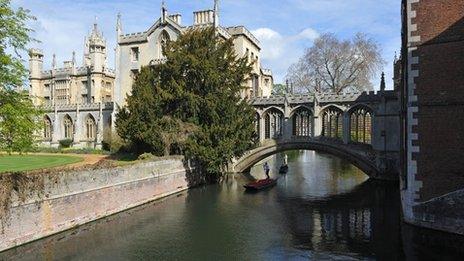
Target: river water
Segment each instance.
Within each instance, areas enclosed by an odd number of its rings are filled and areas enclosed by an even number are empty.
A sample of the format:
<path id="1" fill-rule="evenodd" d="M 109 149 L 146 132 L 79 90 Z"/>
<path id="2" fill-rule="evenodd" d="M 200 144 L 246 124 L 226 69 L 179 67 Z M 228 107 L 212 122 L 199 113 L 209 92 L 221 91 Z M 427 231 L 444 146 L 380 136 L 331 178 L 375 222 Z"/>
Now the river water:
<path id="1" fill-rule="evenodd" d="M 245 193 L 243 187 L 250 177 L 240 176 L 230 176 L 221 184 L 198 188 L 134 209 L 92 223 L 0 254 L 0 260 L 360 260 L 453 260 L 463 256 L 463 238 L 447 234 L 414 228 L 400 222 L 400 198 L 397 184 L 372 181 L 358 169 L 346 162 L 332 156 L 311 151 L 287 151 L 289 158 L 289 173 L 282 176 L 276 173 L 282 161 L 282 154 L 275 155 L 267 159 L 273 170 L 270 176 L 279 177 L 277 187 L 254 194 Z M 252 169 L 251 175 L 257 178 L 263 178 L 262 161 Z"/>

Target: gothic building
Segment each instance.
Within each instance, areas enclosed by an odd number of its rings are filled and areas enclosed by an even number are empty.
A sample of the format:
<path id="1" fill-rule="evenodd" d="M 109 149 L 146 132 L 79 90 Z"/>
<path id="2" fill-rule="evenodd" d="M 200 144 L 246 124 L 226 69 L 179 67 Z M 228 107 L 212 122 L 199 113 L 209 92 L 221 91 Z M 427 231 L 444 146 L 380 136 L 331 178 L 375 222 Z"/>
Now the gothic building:
<path id="1" fill-rule="evenodd" d="M 261 67 L 260 43 L 252 33 L 243 26 L 224 27 L 219 24 L 218 0 L 215 0 L 214 10 L 208 10 L 194 12 L 194 21 L 192 26 L 183 26 L 180 14 L 168 14 L 164 1 L 161 10 L 161 17 L 145 32 L 126 34 L 122 33 L 121 15 L 118 15 L 117 26 L 116 69 L 116 73 L 107 67 L 107 50 L 106 41 L 95 23 L 92 31 L 85 41 L 83 62 L 81 66 L 77 65 L 75 52 L 71 61 L 65 61 L 63 67 L 58 69 L 54 55 L 51 70 L 43 70 L 43 54 L 41 50 L 35 49 L 30 49 L 30 93 L 35 105 L 43 107 L 46 112 L 44 116 L 43 145 L 58 147 L 60 140 L 72 139 L 74 147 L 81 147 L 100 148 L 103 140 L 103 133 L 112 129 L 115 114 L 118 106 L 124 106 L 126 97 L 131 94 L 134 77 L 140 70 L 142 66 L 148 66 L 164 62 L 162 47 L 167 41 L 174 41 L 183 33 L 191 29 L 210 26 L 214 27 L 219 35 L 226 39 L 233 39 L 235 50 L 238 55 L 248 58 L 253 65 L 253 70 L 247 83 L 247 87 L 241 94 L 243 98 L 248 98 L 260 96 L 270 96 L 273 84 L 272 72 Z"/>
<path id="2" fill-rule="evenodd" d="M 43 107 L 46 113 L 44 117 L 43 145 L 58 146 L 60 140 L 68 139 L 73 140 L 73 147 L 88 147 L 97 148 L 101 146 L 104 129 L 111 126 L 111 115 L 113 111 L 113 96 L 115 72 L 107 67 L 107 56 L 106 41 L 95 22 L 92 32 L 85 39 L 85 45 L 82 65 L 78 66 L 74 51 L 71 61 L 65 61 L 62 67 L 57 67 L 55 55 L 53 57 L 51 70 L 43 70 L 43 54 L 41 50 L 31 49 L 29 53 L 30 59 L 30 95 L 35 105 Z"/>
<path id="3" fill-rule="evenodd" d="M 219 11 L 218 0 L 215 0 L 214 9 L 194 12 L 194 20 L 192 25 L 186 26 L 182 24 L 182 16 L 179 14 L 168 14 L 164 1 L 161 10 L 161 17 L 147 30 L 143 32 L 124 34 L 122 28 L 121 17 L 118 15 L 117 30 L 116 71 L 115 102 L 120 105 L 124 105 L 126 96 L 131 93 L 132 84 L 134 77 L 140 70 L 142 66 L 152 65 L 164 62 L 162 47 L 165 42 L 170 41 L 174 41 L 183 33 L 194 28 L 212 26 L 216 28 L 217 33 L 225 39 L 233 39 L 235 50 L 239 56 L 246 57 L 253 63 L 253 70 L 250 76 L 247 84 L 248 88 L 242 93 L 242 98 L 249 98 L 259 96 L 267 96 L 271 95 L 273 80 L 271 71 L 261 67 L 260 42 L 248 29 L 243 26 L 224 27 L 219 24 Z"/>

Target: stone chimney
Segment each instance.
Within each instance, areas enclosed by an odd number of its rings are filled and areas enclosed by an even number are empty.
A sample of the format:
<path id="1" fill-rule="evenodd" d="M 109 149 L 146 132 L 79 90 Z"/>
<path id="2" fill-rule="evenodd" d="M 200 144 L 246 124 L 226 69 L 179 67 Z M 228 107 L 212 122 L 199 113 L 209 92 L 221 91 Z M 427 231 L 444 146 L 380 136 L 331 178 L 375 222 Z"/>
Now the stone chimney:
<path id="1" fill-rule="evenodd" d="M 207 10 L 203 11 L 200 11 L 194 12 L 194 25 L 204 25 L 213 24 L 214 22 L 214 15 L 215 15 L 213 10 Z"/>
<path id="2" fill-rule="evenodd" d="M 174 15 L 169 15 L 169 19 L 170 18 L 175 22 L 180 25 L 181 25 L 182 19 L 182 18 L 181 14 L 172 14 Z"/>

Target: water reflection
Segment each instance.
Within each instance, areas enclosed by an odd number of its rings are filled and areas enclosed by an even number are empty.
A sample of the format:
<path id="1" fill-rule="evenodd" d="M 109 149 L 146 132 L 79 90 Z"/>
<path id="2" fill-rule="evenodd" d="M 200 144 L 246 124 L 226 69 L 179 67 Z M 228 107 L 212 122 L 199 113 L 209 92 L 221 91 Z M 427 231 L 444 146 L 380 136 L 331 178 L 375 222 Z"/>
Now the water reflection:
<path id="1" fill-rule="evenodd" d="M 277 187 L 255 194 L 244 193 L 243 186 L 248 180 L 240 176 L 229 176 L 223 184 L 199 188 L 107 218 L 73 230 L 5 252 L 0 254 L 0 260 L 283 260 L 320 260 L 347 260 L 354 259 L 401 260 L 405 258 L 419 260 L 425 257 L 441 256 L 440 252 L 446 252 L 446 257 L 458 257 L 460 247 L 446 247 L 426 238 L 433 238 L 438 233 L 432 232 L 425 238 L 420 230 L 401 227 L 399 212 L 399 192 L 395 183 L 381 183 L 369 180 L 363 173 L 348 163 L 328 155 L 307 151 L 289 152 L 289 173 L 282 176 L 276 173 L 283 159 L 280 154 L 267 159 L 273 169 L 272 176 L 280 177 Z M 265 176 L 259 163 L 250 173 L 259 179 Z M 459 237 L 453 237 L 454 246 L 463 246 Z"/>

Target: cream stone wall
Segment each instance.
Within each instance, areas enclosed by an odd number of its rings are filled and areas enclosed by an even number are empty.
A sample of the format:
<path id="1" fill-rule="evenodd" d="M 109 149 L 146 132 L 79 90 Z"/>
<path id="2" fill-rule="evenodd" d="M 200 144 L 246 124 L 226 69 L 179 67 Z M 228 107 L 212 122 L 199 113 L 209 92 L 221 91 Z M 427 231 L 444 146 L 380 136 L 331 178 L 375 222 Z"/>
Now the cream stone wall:
<path id="1" fill-rule="evenodd" d="M 166 7 L 162 5 L 160 18 L 146 31 L 137 33 L 123 34 L 121 16 L 118 17 L 117 28 L 117 34 L 118 44 L 116 50 L 116 73 L 115 102 L 120 106 L 126 105 L 126 97 L 131 94 L 134 72 L 140 71 L 142 66 L 153 65 L 164 62 L 161 50 L 161 36 L 163 31 L 169 35 L 169 40 L 176 41 L 180 34 L 192 29 L 201 27 L 212 26 L 216 28 L 217 33 L 225 39 L 229 39 L 233 37 L 234 47 L 237 54 L 242 57 L 247 56 L 253 65 L 253 70 L 246 84 L 247 88 L 242 92 L 242 98 L 248 98 L 266 95 L 270 95 L 273 86 L 272 77 L 272 71 L 266 70 L 266 74 L 263 73 L 260 53 L 261 49 L 259 41 L 254 37 L 252 33 L 243 26 L 223 27 L 219 25 L 218 3 L 216 0 L 214 10 L 195 11 L 193 25 L 187 26 L 180 24 L 182 20 L 180 14 L 169 15 Z M 133 61 L 132 54 L 132 48 L 139 47 L 139 61 Z"/>

